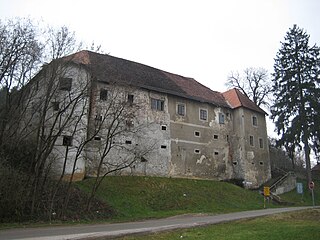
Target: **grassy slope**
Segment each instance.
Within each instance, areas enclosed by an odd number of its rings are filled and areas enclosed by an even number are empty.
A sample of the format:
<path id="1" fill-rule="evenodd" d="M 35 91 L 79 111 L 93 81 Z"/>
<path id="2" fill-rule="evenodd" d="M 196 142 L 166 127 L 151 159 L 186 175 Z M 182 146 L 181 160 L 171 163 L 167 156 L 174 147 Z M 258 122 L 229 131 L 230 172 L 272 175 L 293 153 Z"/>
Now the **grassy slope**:
<path id="1" fill-rule="evenodd" d="M 121 176 L 121 177 L 111 176 L 105 178 L 98 192 L 97 197 L 101 200 L 108 203 L 117 213 L 116 220 L 133 220 L 145 218 L 155 218 L 187 213 L 221 213 L 263 208 L 263 197 L 256 192 L 250 191 L 228 183 L 214 181 L 170 178 Z M 93 179 L 89 179 L 77 184 L 81 189 L 88 191 Z"/>

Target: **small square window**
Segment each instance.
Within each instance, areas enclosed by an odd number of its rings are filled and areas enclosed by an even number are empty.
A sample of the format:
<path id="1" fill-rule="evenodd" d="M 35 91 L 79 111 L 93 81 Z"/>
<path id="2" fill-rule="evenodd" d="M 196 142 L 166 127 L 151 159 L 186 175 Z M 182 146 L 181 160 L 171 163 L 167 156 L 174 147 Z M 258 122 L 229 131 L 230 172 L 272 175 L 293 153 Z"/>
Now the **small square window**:
<path id="1" fill-rule="evenodd" d="M 249 142 L 250 146 L 254 146 L 254 137 L 253 136 L 249 136 Z"/>
<path id="2" fill-rule="evenodd" d="M 264 164 L 261 160 L 259 163 L 260 165 L 264 165 Z"/>
<path id="3" fill-rule="evenodd" d="M 219 152 L 215 151 L 214 154 L 215 155 L 219 155 Z"/>
<path id="4" fill-rule="evenodd" d="M 166 125 L 162 125 L 161 127 L 161 131 L 162 130 L 166 131 L 167 130 L 167 126 Z"/>
<path id="5" fill-rule="evenodd" d="M 208 111 L 205 109 L 200 109 L 199 114 L 200 112 L 200 117 L 199 115 L 200 119 L 201 120 L 205 120 L 205 122 L 208 118 Z"/>
<path id="6" fill-rule="evenodd" d="M 252 116 L 252 124 L 253 126 L 257 126 L 258 125 L 257 122 L 257 117 L 256 116 Z"/>
<path id="7" fill-rule="evenodd" d="M 72 85 L 72 78 L 60 78 L 59 81 L 59 90 L 71 91 Z"/>
<path id="8" fill-rule="evenodd" d="M 151 109 L 160 111 L 164 111 L 164 102 L 163 100 L 151 98 Z"/>
<path id="9" fill-rule="evenodd" d="M 101 137 L 100 136 L 96 136 L 95 135 L 94 140 L 99 141 L 101 140 Z"/>
<path id="10" fill-rule="evenodd" d="M 129 119 L 127 119 L 126 122 L 126 126 L 129 127 L 133 127 L 134 125 L 134 124 L 133 120 Z"/>
<path id="11" fill-rule="evenodd" d="M 59 102 L 52 102 L 52 107 L 53 111 L 59 111 Z"/>
<path id="12" fill-rule="evenodd" d="M 200 137 L 200 132 L 199 131 L 195 131 L 194 134 L 196 137 Z"/>
<path id="13" fill-rule="evenodd" d="M 96 121 L 102 121 L 102 115 L 96 115 L 95 118 Z"/>
<path id="14" fill-rule="evenodd" d="M 107 100 L 108 96 L 108 90 L 104 89 L 100 89 L 100 100 L 105 101 Z"/>
<path id="15" fill-rule="evenodd" d="M 126 139 L 125 144 L 132 144 L 132 141 L 131 140 L 127 140 Z"/>
<path id="16" fill-rule="evenodd" d="M 201 153 L 199 149 L 195 149 L 194 152 L 196 154 L 200 154 Z"/>
<path id="17" fill-rule="evenodd" d="M 214 134 L 216 135 L 213 136 L 216 141 L 219 137 L 218 136 L 218 135 Z"/>
<path id="18" fill-rule="evenodd" d="M 185 104 L 181 103 L 178 103 L 177 106 L 177 114 L 181 116 L 185 116 Z"/>
<path id="19" fill-rule="evenodd" d="M 134 101 L 134 95 L 130 94 L 128 94 L 128 96 L 127 101 L 130 106 L 132 106 Z"/>
<path id="20" fill-rule="evenodd" d="M 219 113 L 219 124 L 224 124 L 225 122 L 225 117 L 223 113 Z"/>
<path id="21" fill-rule="evenodd" d="M 63 146 L 72 146 L 72 138 L 73 140 L 72 136 L 63 136 Z"/>

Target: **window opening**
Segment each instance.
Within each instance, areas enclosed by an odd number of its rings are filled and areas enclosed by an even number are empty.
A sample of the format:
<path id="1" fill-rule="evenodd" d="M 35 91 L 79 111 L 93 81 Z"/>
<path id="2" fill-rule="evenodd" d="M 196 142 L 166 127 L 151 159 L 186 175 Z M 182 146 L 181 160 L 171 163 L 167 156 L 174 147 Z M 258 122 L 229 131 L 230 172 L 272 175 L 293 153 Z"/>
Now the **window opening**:
<path id="1" fill-rule="evenodd" d="M 200 109 L 200 120 L 207 120 L 208 118 L 208 113 L 206 109 Z"/>
<path id="2" fill-rule="evenodd" d="M 167 126 L 166 125 L 162 125 L 161 127 L 161 131 L 162 130 L 166 131 L 167 130 Z"/>
<path id="3" fill-rule="evenodd" d="M 52 102 L 52 105 L 53 111 L 59 111 L 60 107 L 59 109 L 59 102 Z"/>
<path id="4" fill-rule="evenodd" d="M 214 137 L 215 141 L 216 140 L 218 139 L 218 135 L 215 134 Z"/>
<path id="5" fill-rule="evenodd" d="M 200 132 L 199 131 L 195 131 L 194 134 L 196 137 L 200 137 Z"/>
<path id="6" fill-rule="evenodd" d="M 128 94 L 128 99 L 127 99 L 130 106 L 132 106 L 134 101 L 134 95 L 130 94 Z"/>
<path id="7" fill-rule="evenodd" d="M 63 146 L 72 146 L 72 136 L 63 136 Z"/>
<path id="8" fill-rule="evenodd" d="M 168 147 L 165 145 L 161 145 L 161 149 L 166 149 Z"/>
<path id="9" fill-rule="evenodd" d="M 100 100 L 105 101 L 107 100 L 108 96 L 108 90 L 104 89 L 100 89 Z"/>
<path id="10" fill-rule="evenodd" d="M 225 122 L 225 117 L 223 113 L 219 113 L 219 124 L 224 124 Z"/>
<path id="11" fill-rule="evenodd" d="M 185 116 L 185 104 L 179 103 L 177 105 L 177 114 L 183 116 Z"/>
<path id="12" fill-rule="evenodd" d="M 252 136 L 249 137 L 249 142 L 250 146 L 254 146 L 254 137 Z"/>
<path id="13" fill-rule="evenodd" d="M 194 153 L 199 154 L 200 154 L 200 150 L 199 149 L 195 149 L 194 152 Z"/>
<path id="14" fill-rule="evenodd" d="M 164 102 L 163 100 L 151 98 L 151 109 L 160 111 L 164 111 Z"/>
<path id="15" fill-rule="evenodd" d="M 259 144 L 260 148 L 261 148 L 265 147 L 263 145 L 263 139 L 261 138 L 259 138 Z"/>
<path id="16" fill-rule="evenodd" d="M 253 126 L 257 126 L 257 117 L 256 116 L 252 116 L 252 124 Z"/>
<path id="17" fill-rule="evenodd" d="M 60 78 L 59 81 L 59 90 L 71 91 L 72 85 L 72 78 Z"/>

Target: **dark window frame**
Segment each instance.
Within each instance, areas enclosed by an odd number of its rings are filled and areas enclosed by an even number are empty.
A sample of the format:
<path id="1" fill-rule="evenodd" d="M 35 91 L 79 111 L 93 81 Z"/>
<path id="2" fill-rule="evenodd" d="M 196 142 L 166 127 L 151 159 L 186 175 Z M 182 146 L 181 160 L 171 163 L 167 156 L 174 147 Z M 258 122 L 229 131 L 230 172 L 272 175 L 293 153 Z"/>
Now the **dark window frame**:
<path id="1" fill-rule="evenodd" d="M 72 87 L 72 78 L 60 77 L 59 80 L 59 90 L 67 91 L 71 91 Z"/>
<path id="2" fill-rule="evenodd" d="M 63 137 L 62 145 L 65 146 L 69 146 L 67 147 L 72 146 L 73 138 L 74 137 L 66 135 L 64 136 Z"/>
<path id="3" fill-rule="evenodd" d="M 108 90 L 106 89 L 100 89 L 100 93 L 99 98 L 101 101 L 107 101 L 108 99 Z"/>

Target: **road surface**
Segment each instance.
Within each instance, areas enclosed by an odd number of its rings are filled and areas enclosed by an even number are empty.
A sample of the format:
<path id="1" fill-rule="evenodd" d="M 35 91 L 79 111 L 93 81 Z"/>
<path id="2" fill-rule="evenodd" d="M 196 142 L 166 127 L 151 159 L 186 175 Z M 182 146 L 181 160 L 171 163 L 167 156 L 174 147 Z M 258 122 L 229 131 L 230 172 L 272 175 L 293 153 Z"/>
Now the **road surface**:
<path id="1" fill-rule="evenodd" d="M 288 208 L 284 208 L 268 209 L 248 211 L 225 214 L 213 215 L 205 215 L 201 214 L 191 215 L 183 215 L 162 219 L 123 223 L 86 225 L 46 227 L 36 228 L 10 229 L 0 231 L 0 240 L 10 240 L 14 239 L 33 240 L 72 240 L 87 239 L 94 240 L 92 239 L 110 238 L 137 233 L 144 233 L 162 231 L 183 228 L 197 227 L 197 226 L 213 224 L 248 218 L 252 218 L 274 214 L 311 208 L 312 207 L 292 207 Z"/>

